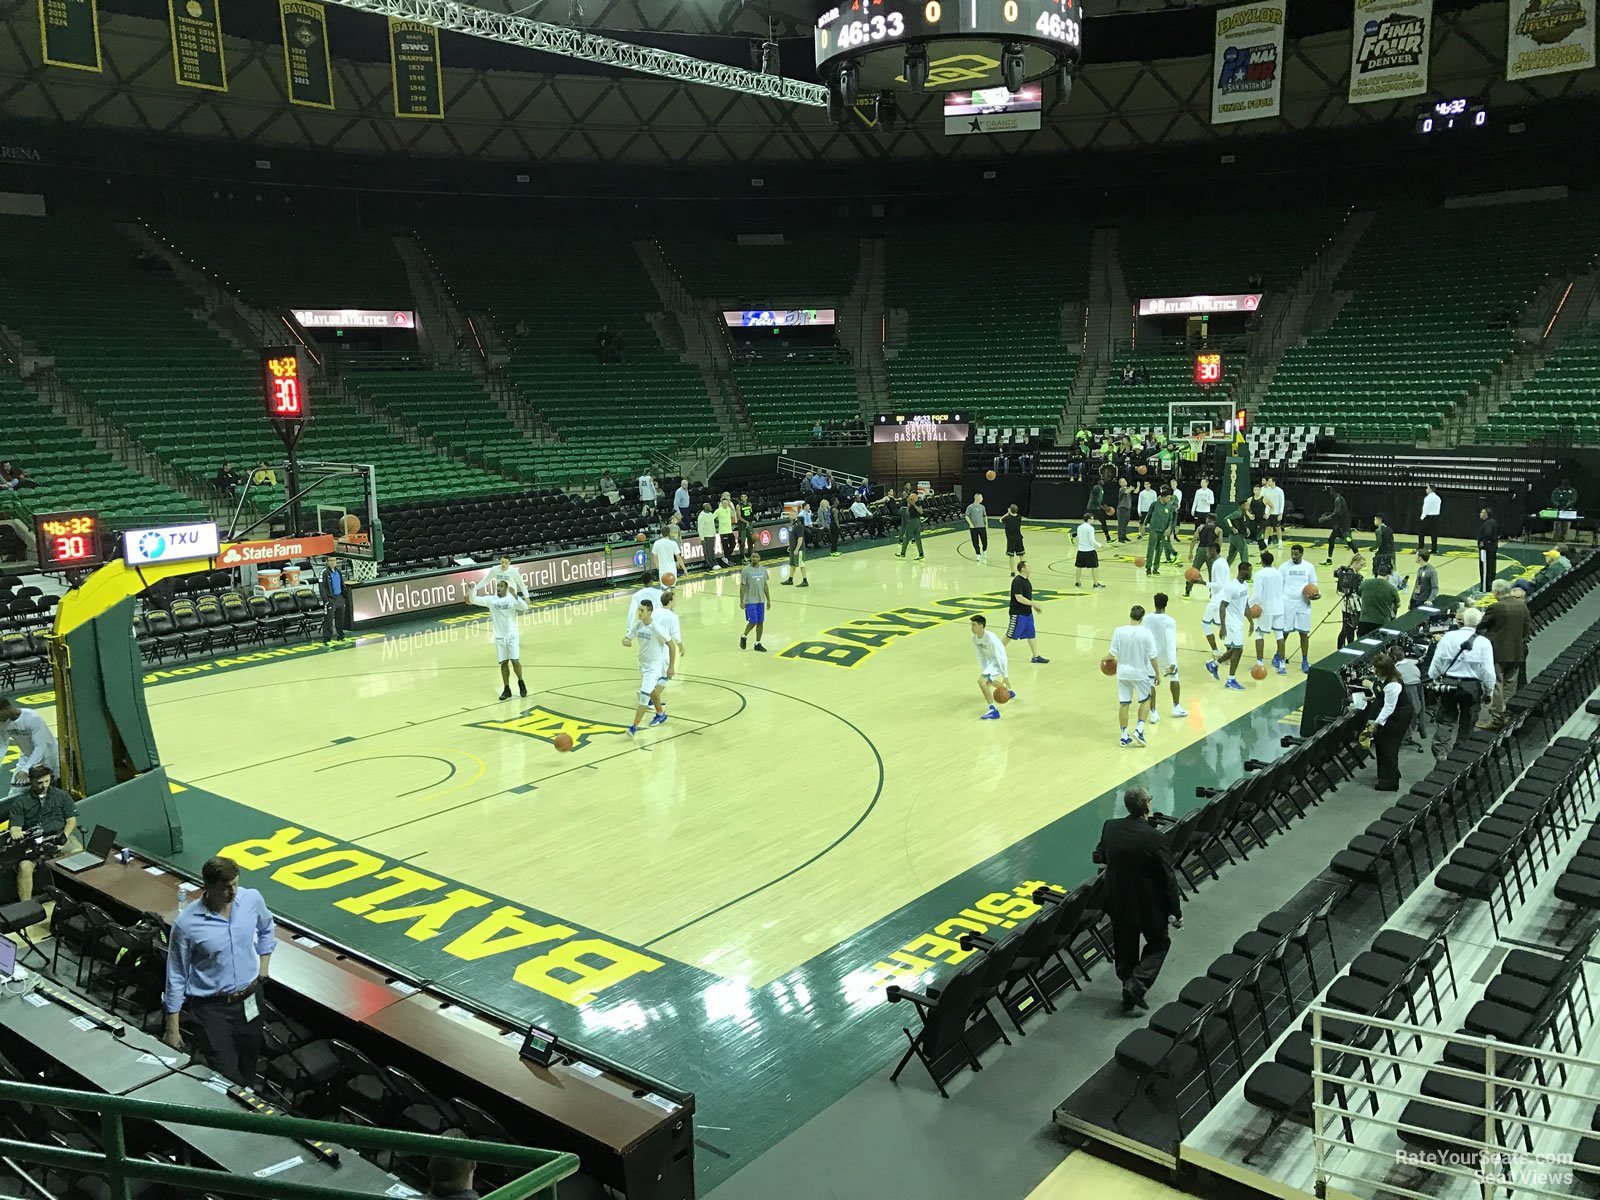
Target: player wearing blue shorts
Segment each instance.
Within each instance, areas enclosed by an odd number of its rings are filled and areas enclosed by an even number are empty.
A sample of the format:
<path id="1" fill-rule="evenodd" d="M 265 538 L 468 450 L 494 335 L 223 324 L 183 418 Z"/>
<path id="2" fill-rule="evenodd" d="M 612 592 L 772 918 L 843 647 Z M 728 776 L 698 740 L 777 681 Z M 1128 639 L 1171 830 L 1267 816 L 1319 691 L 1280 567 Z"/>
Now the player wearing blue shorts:
<path id="1" fill-rule="evenodd" d="M 762 641 L 766 608 L 771 605 L 768 576 L 768 569 L 762 566 L 760 552 L 752 550 L 746 563 L 741 569 L 739 584 L 739 602 L 743 608 L 747 624 L 739 640 L 740 649 L 746 649 L 748 636 L 754 631 L 756 652 L 767 652 Z"/>
<path id="2" fill-rule="evenodd" d="M 1008 645 L 1011 641 L 1022 640 L 1028 643 L 1033 664 L 1046 664 L 1049 660 L 1038 654 L 1035 638 L 1035 612 L 1040 606 L 1032 597 L 1030 570 L 1025 560 L 1019 560 L 1011 583 L 1007 630 L 1004 636 L 1004 643 Z"/>

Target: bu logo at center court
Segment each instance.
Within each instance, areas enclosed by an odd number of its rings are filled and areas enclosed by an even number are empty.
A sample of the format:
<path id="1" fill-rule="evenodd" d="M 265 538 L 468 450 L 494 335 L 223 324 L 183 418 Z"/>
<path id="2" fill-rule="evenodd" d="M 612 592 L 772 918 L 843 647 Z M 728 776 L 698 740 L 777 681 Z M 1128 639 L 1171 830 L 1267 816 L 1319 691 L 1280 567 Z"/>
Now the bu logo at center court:
<path id="1" fill-rule="evenodd" d="M 520 717 L 504 721 L 473 722 L 471 726 L 526 736 L 551 743 L 558 734 L 567 733 L 573 740 L 573 751 L 579 750 L 594 737 L 609 734 L 626 734 L 626 726 L 592 722 L 535 706 L 530 712 Z"/>

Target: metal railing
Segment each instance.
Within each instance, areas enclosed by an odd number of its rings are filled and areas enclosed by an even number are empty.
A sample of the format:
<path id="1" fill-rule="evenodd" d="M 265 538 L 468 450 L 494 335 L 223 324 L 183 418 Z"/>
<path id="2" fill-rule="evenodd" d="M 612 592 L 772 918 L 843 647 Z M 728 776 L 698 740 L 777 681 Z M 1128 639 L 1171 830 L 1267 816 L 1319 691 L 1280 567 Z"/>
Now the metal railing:
<path id="1" fill-rule="evenodd" d="M 259 1197 L 263 1200 L 345 1200 L 364 1193 L 342 1188 L 236 1175 L 230 1172 L 130 1157 L 124 1127 L 127 1120 L 159 1121 L 177 1125 L 307 1141 L 323 1141 L 358 1150 L 390 1151 L 415 1156 L 439 1155 L 525 1171 L 520 1177 L 484 1195 L 482 1200 L 557 1200 L 557 1183 L 577 1173 L 579 1163 L 576 1155 L 525 1147 L 284 1116 L 201 1108 L 0 1080 L 0 1104 L 21 1103 L 98 1114 L 104 1150 L 46 1146 L 13 1138 L 0 1138 L 0 1158 L 101 1176 L 107 1180 L 110 1200 L 131 1200 L 133 1183 L 162 1183 L 229 1196 Z"/>

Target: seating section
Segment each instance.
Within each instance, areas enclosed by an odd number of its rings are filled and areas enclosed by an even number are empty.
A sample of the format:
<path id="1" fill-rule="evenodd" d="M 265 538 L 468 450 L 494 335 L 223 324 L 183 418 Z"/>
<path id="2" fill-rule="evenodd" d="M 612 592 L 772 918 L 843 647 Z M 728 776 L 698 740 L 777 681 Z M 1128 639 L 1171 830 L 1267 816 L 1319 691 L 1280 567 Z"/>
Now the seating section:
<path id="1" fill-rule="evenodd" d="M 1239 293 L 1261 290 L 1281 292 L 1289 289 L 1337 229 L 1342 215 L 1332 210 L 1269 210 L 1255 205 L 1248 214 L 1230 216 L 1186 214 L 1121 224 L 1119 240 L 1119 254 L 1130 295 L 1134 298 Z M 1251 277 L 1260 277 L 1260 287 L 1251 286 Z"/>
<path id="2" fill-rule="evenodd" d="M 1576 333 L 1477 430 L 1477 441 L 1502 444 L 1526 441 L 1543 434 L 1561 431 L 1576 443 L 1592 444 L 1600 441 L 1600 321 Z"/>
<path id="3" fill-rule="evenodd" d="M 345 371 L 341 377 L 374 404 L 433 437 L 457 455 L 486 466 L 491 470 L 525 480 L 534 478 L 538 456 L 536 445 L 519 430 L 469 371 L 458 368 L 407 363 L 394 369 L 361 369 Z"/>
<path id="4" fill-rule="evenodd" d="M 168 272 L 139 265 L 132 244 L 107 225 L 64 219 L 0 218 L 0 319 L 56 356 L 58 374 L 81 396 L 154 454 L 200 486 L 208 483 L 225 458 L 240 472 L 257 461 L 282 462 L 282 445 L 263 418 L 255 363 L 191 315 L 198 301 Z M 507 479 L 443 458 L 386 429 L 333 395 L 320 395 L 300 445 L 302 459 L 368 463 L 378 467 L 380 496 L 386 501 L 514 490 L 517 485 Z M 258 494 L 263 506 L 282 498 L 281 486 Z M 348 489 L 319 492 L 322 500 L 349 498 Z M 174 505 L 178 494 L 163 488 L 159 500 Z"/>
<path id="5" fill-rule="evenodd" d="M 718 433 L 718 424 L 697 369 L 663 348 L 647 318 L 661 303 L 632 246 L 621 237 L 564 230 L 562 238 L 502 230 L 490 237 L 453 230 L 429 234 L 425 239 L 430 254 L 464 305 L 471 311 L 488 310 L 512 344 L 507 375 L 562 439 L 562 444 L 537 448 L 532 459 L 542 481 L 591 480 L 603 469 L 631 475 L 651 462 L 651 454 Z M 622 339 L 624 361 L 602 363 L 596 352 L 596 335 L 607 326 Z"/>
<path id="6" fill-rule="evenodd" d="M 1572 271 L 1600 251 L 1600 220 L 1592 203 L 1573 201 L 1457 210 L 1393 211 L 1380 214 L 1352 255 L 1336 286 L 1355 292 L 1329 329 L 1288 352 L 1256 417 L 1273 424 L 1333 423 L 1341 436 L 1409 442 L 1423 438 L 1469 390 L 1486 381 L 1514 349 L 1511 316 L 1530 300 L 1547 273 Z"/>
<path id="7" fill-rule="evenodd" d="M 179 251 L 211 273 L 252 305 L 274 311 L 303 307 L 409 310 L 414 308 L 408 274 L 391 237 L 330 223 L 300 222 L 273 230 L 269 221 L 232 222 L 165 222 L 158 231 Z M 262 253 L 263 242 L 270 237 L 280 246 L 293 246 L 293 270 L 285 270 L 279 253 Z"/>
<path id="8" fill-rule="evenodd" d="M 733 237 L 667 238 L 662 241 L 663 252 L 694 296 L 741 308 L 835 307 L 849 289 L 858 269 L 857 241 L 847 236 L 811 234 L 787 237 L 781 243 L 739 244 Z"/>
<path id="9" fill-rule="evenodd" d="M 1098 425 L 1118 429 L 1167 429 L 1169 403 L 1200 403 L 1213 398 L 1226 405 L 1239 376 L 1243 361 L 1240 355 L 1224 355 L 1224 382 L 1218 389 L 1203 389 L 1194 382 L 1194 361 L 1191 356 L 1167 354 L 1129 354 L 1118 356 L 1113 360 L 1098 418 Z M 1148 382 L 1124 382 L 1122 373 L 1128 368 L 1148 374 Z"/>
<path id="10" fill-rule="evenodd" d="M 860 407 L 852 367 L 847 363 L 817 361 L 788 363 L 752 363 L 740 365 L 735 372 L 751 421 L 763 446 L 778 446 L 808 441 L 817 422 L 860 422 Z"/>
<path id="11" fill-rule="evenodd" d="M 1039 226 L 1008 227 L 1006 245 L 1026 248 L 1011 253 L 997 248 L 968 253 L 974 231 L 968 226 L 901 228 L 887 238 L 887 304 L 909 313 L 907 344 L 890 360 L 889 373 L 895 406 L 902 410 L 957 410 L 975 414 L 981 423 L 1055 429 L 1070 391 L 1081 350 L 1074 330 L 1072 341 L 1061 340 L 1061 307 L 1068 302 L 1087 302 L 1090 236 L 1086 230 Z"/>
<path id="12" fill-rule="evenodd" d="M 189 496 L 115 461 L 83 431 L 58 414 L 47 403 L 10 376 L 0 375 L 0 412 L 4 413 L 5 430 L 0 455 L 25 471 L 39 486 L 0 493 L 0 513 L 28 522 L 32 514 L 78 508 L 97 509 L 107 521 L 126 521 L 138 517 L 203 515 L 205 505 Z M 0 278 L 0 296 L 9 289 Z"/>

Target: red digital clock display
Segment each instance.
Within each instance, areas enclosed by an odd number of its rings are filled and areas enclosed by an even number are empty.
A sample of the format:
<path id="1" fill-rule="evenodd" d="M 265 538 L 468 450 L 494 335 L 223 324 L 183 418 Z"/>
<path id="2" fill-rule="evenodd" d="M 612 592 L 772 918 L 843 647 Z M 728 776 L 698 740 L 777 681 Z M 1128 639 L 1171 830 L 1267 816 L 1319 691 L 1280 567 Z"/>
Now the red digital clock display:
<path id="1" fill-rule="evenodd" d="M 100 529 L 98 513 L 86 510 L 38 514 L 34 520 L 41 570 L 47 572 L 96 567 L 104 562 L 100 542 Z"/>
<path id="2" fill-rule="evenodd" d="M 1219 385 L 1223 379 L 1223 365 L 1221 353 L 1203 353 L 1195 355 L 1193 374 L 1194 383 L 1202 387 L 1211 387 Z"/>
<path id="3" fill-rule="evenodd" d="M 308 398 L 298 356 L 291 348 L 275 348 L 262 351 L 262 376 L 267 416 L 272 420 L 286 422 L 303 422 L 308 416 Z"/>

